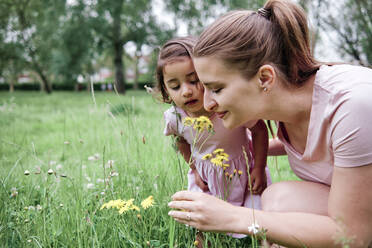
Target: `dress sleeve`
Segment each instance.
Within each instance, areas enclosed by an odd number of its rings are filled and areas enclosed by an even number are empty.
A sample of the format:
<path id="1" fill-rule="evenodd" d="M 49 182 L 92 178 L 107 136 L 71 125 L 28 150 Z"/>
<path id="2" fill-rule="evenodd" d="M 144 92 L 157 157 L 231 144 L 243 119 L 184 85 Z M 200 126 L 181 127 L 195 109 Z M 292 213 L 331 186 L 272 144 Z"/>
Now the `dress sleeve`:
<path id="1" fill-rule="evenodd" d="M 331 139 L 334 156 L 334 162 L 335 166 L 344 167 L 354 167 L 372 164 L 372 103 L 371 99 L 372 89 L 372 83 L 357 86 L 343 96 L 330 124 L 331 126 Z"/>
<path id="2" fill-rule="evenodd" d="M 164 130 L 163 134 L 167 136 L 172 135 L 179 135 L 177 128 L 177 120 L 176 113 L 174 110 L 174 108 L 171 108 L 164 112 L 165 127 Z"/>

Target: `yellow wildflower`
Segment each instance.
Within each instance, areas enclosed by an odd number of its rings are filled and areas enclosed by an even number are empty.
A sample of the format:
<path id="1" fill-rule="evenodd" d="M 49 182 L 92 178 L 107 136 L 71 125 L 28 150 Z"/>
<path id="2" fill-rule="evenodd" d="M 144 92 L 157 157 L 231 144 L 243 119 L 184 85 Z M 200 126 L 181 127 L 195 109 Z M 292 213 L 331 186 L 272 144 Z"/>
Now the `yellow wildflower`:
<path id="1" fill-rule="evenodd" d="M 224 153 L 224 149 L 220 148 L 219 148 L 215 150 L 214 149 L 213 154 L 217 155 L 221 155 L 219 154 Z"/>
<path id="2" fill-rule="evenodd" d="M 228 164 L 224 164 L 221 166 L 225 169 L 231 166 Z"/>
<path id="3" fill-rule="evenodd" d="M 186 126 L 192 126 L 194 124 L 195 120 L 195 119 L 190 117 L 186 117 L 185 119 L 184 117 L 183 124 Z"/>
<path id="4" fill-rule="evenodd" d="M 202 159 L 203 160 L 208 160 L 212 158 L 212 154 L 207 154 L 203 156 Z"/>
<path id="5" fill-rule="evenodd" d="M 194 246 L 198 246 L 199 245 L 199 241 L 197 240 L 194 241 Z"/>
<path id="6" fill-rule="evenodd" d="M 222 167 L 223 164 L 221 160 L 217 158 L 213 158 L 209 161 L 212 161 L 210 162 L 216 166 L 221 167 Z"/>
<path id="7" fill-rule="evenodd" d="M 237 172 L 237 170 L 235 168 L 233 172 L 234 172 L 235 175 Z"/>
<path id="8" fill-rule="evenodd" d="M 125 212 L 129 211 L 129 207 L 127 205 L 123 206 L 123 207 L 119 209 L 119 214 L 123 214 Z"/>
<path id="9" fill-rule="evenodd" d="M 242 175 L 243 172 L 240 170 L 238 172 L 239 175 Z"/>
<path id="10" fill-rule="evenodd" d="M 145 209 L 149 208 L 149 207 L 153 206 L 154 202 L 153 196 L 151 194 L 149 197 L 145 199 L 141 202 L 141 206 Z"/>

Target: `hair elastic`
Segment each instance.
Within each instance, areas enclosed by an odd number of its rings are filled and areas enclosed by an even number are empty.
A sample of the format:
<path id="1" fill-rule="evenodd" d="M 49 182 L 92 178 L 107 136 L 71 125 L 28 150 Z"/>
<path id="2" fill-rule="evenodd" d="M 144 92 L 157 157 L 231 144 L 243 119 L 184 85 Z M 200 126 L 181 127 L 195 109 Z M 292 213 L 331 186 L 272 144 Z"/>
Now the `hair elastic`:
<path id="1" fill-rule="evenodd" d="M 271 10 L 266 8 L 260 8 L 257 10 L 257 14 L 258 14 L 268 19 L 270 18 L 271 14 Z"/>
<path id="2" fill-rule="evenodd" d="M 189 48 L 182 42 L 175 41 L 171 41 L 167 43 L 164 47 L 165 47 L 176 44 L 182 46 L 186 51 L 191 58 L 191 54 L 192 54 Z"/>

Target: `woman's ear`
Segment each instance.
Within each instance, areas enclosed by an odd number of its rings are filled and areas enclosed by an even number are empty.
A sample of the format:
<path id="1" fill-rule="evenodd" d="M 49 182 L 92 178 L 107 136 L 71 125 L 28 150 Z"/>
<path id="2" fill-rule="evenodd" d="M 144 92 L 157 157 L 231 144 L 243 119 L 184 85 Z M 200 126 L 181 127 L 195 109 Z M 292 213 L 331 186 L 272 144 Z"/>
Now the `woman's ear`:
<path id="1" fill-rule="evenodd" d="M 262 66 L 261 66 L 258 71 L 258 76 L 260 83 L 260 87 L 262 87 L 262 90 L 266 92 L 267 91 L 269 91 L 272 87 L 275 81 L 276 75 L 274 67 L 270 65 L 266 64 Z"/>

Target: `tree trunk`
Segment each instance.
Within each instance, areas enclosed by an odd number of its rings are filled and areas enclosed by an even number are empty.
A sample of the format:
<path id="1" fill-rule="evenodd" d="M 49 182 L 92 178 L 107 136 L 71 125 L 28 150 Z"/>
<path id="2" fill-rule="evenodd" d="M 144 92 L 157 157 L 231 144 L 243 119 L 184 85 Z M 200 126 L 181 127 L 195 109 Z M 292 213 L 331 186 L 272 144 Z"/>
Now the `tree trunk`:
<path id="1" fill-rule="evenodd" d="M 122 60 L 123 50 L 123 43 L 121 37 L 121 32 L 120 15 L 114 17 L 114 27 L 113 25 L 114 31 L 114 42 L 114 56 L 115 76 L 115 80 L 116 90 L 121 94 L 125 94 L 125 86 L 124 71 L 123 58 Z"/>
<path id="2" fill-rule="evenodd" d="M 47 92 L 45 93 L 51 94 L 52 92 L 51 86 L 47 78 L 43 72 L 41 68 L 38 64 L 38 63 L 34 61 L 33 63 L 35 71 L 36 71 L 40 78 L 42 83 L 42 89 L 43 89 Z"/>
<path id="3" fill-rule="evenodd" d="M 139 88 L 138 84 L 140 83 L 138 82 L 139 76 L 139 62 L 140 54 L 137 54 L 137 51 L 135 54 L 135 69 L 134 82 L 133 89 L 136 90 Z"/>

